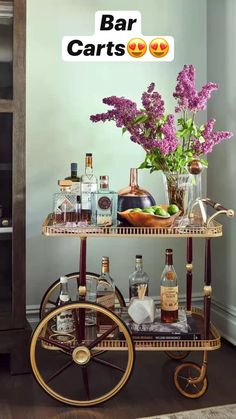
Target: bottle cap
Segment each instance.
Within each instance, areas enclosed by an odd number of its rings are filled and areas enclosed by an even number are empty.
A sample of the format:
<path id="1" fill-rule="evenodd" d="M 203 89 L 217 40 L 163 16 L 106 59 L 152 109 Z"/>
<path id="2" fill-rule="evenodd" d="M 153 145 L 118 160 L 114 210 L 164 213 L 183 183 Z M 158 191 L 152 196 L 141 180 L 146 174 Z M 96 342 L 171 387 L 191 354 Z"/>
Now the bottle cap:
<path id="1" fill-rule="evenodd" d="M 58 185 L 62 187 L 71 187 L 73 184 L 74 183 L 70 180 L 58 180 Z"/>
<path id="2" fill-rule="evenodd" d="M 92 153 L 86 153 L 86 157 L 92 157 Z"/>
<path id="3" fill-rule="evenodd" d="M 105 256 L 102 257 L 102 262 L 109 262 L 109 257 Z"/>
<path id="4" fill-rule="evenodd" d="M 77 167 L 78 167 L 77 163 L 71 163 L 71 171 L 77 171 Z"/>
<path id="5" fill-rule="evenodd" d="M 104 180 L 108 181 L 109 180 L 109 176 L 105 175 L 101 175 L 103 176 L 100 176 L 100 180 Z"/>
<path id="6" fill-rule="evenodd" d="M 173 249 L 166 249 L 165 252 L 167 254 L 173 254 Z"/>
<path id="7" fill-rule="evenodd" d="M 60 279 L 60 283 L 63 284 L 68 283 L 68 278 L 65 276 L 61 276 Z"/>
<path id="8" fill-rule="evenodd" d="M 136 255 L 136 259 L 142 259 L 142 255 Z"/>

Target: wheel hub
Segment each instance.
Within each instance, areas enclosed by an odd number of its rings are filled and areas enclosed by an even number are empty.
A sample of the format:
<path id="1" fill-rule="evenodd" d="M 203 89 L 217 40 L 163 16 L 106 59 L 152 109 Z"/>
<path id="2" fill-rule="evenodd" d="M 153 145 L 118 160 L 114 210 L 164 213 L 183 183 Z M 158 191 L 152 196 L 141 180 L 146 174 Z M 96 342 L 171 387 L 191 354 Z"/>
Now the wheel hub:
<path id="1" fill-rule="evenodd" d="M 90 361 L 91 355 L 90 351 L 87 347 L 83 346 L 78 346 L 80 347 L 75 348 L 72 354 L 72 359 L 73 357 L 74 362 L 80 365 L 84 365 L 86 364 Z"/>

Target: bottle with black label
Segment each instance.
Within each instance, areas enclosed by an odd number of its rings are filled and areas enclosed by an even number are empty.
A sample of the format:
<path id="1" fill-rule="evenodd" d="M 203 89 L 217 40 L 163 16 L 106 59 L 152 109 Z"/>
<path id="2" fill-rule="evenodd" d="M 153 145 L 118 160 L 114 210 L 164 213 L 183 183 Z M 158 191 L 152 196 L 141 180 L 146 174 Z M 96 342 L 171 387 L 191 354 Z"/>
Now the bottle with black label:
<path id="1" fill-rule="evenodd" d="M 178 321 L 178 289 L 177 276 L 173 264 L 173 249 L 166 249 L 165 254 L 165 267 L 162 274 L 161 279 L 160 295 L 161 297 L 161 321 L 165 323 L 172 323 Z"/>

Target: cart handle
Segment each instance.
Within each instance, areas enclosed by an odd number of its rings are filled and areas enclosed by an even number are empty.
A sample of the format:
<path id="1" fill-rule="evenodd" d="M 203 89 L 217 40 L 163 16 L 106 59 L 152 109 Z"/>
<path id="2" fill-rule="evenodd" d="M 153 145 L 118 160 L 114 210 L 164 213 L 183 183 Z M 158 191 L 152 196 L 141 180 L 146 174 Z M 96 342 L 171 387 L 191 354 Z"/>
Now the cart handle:
<path id="1" fill-rule="evenodd" d="M 223 206 L 220 204 L 215 202 L 209 198 L 205 198 L 200 200 L 205 203 L 215 209 L 216 211 L 207 221 L 207 227 L 209 227 L 212 220 L 216 218 L 217 216 L 221 214 L 225 214 L 226 216 L 231 218 L 234 217 L 235 214 L 233 209 L 228 209 Z"/>

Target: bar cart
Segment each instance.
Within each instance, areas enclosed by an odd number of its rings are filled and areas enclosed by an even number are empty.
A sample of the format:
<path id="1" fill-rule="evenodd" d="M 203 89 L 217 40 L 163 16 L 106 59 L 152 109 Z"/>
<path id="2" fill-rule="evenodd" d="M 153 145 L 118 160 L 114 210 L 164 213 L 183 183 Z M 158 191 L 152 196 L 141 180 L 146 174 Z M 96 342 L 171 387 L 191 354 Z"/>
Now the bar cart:
<path id="1" fill-rule="evenodd" d="M 30 351 L 30 357 L 33 374 L 41 387 L 52 397 L 64 403 L 77 406 L 91 406 L 99 404 L 109 399 L 121 390 L 128 380 L 132 372 L 136 351 L 165 351 L 171 358 L 182 361 L 192 351 L 203 351 L 202 365 L 184 361 L 178 364 L 174 372 L 174 383 L 177 390 L 185 397 L 194 399 L 200 397 L 206 392 L 208 386 L 207 373 L 208 352 L 220 348 L 220 335 L 210 320 L 210 312 L 212 288 L 211 283 L 211 239 L 222 236 L 222 226 L 214 219 L 221 214 L 225 214 L 229 217 L 234 217 L 234 211 L 223 207 L 207 198 L 202 200 L 204 204 L 212 207 L 215 211 L 207 220 L 206 224 L 199 226 L 183 227 L 175 225 L 169 228 L 137 227 L 65 227 L 53 225 L 50 214 L 43 225 L 43 234 L 47 236 L 62 237 L 78 237 L 80 241 L 80 271 L 67 275 L 69 280 L 78 290 L 79 297 L 78 301 L 57 307 L 59 291 L 59 280 L 55 281 L 46 292 L 42 300 L 40 311 L 41 319 L 32 336 Z M 86 242 L 89 237 L 124 238 L 134 237 L 157 238 L 181 238 L 187 240 L 186 289 L 186 315 L 193 319 L 197 329 L 201 332 L 201 340 L 169 340 L 147 339 L 133 340 L 131 333 L 119 314 L 125 305 L 125 301 L 120 291 L 116 288 L 116 308 L 114 312 L 98 304 L 86 301 L 86 278 L 99 276 L 86 271 Z M 193 257 L 192 246 L 193 238 L 201 238 L 205 240 L 205 264 L 203 309 L 192 307 L 192 261 Z M 67 334 L 57 333 L 54 326 L 56 316 L 67 311 L 73 314 L 74 326 L 73 332 Z M 86 313 L 92 313 L 106 318 L 103 328 L 87 326 L 85 321 Z"/>

